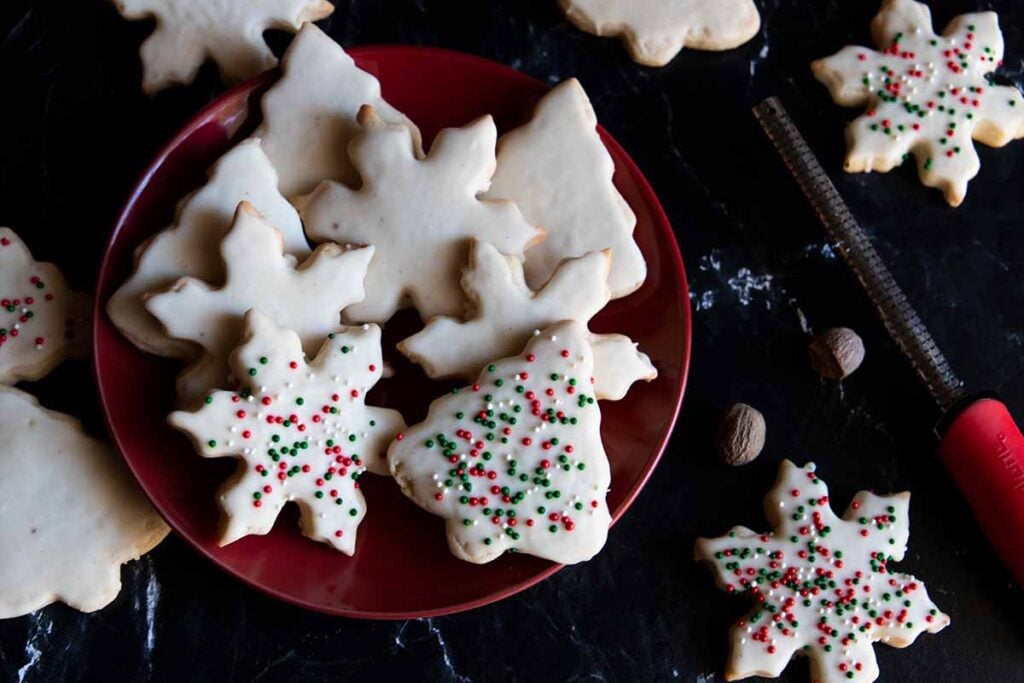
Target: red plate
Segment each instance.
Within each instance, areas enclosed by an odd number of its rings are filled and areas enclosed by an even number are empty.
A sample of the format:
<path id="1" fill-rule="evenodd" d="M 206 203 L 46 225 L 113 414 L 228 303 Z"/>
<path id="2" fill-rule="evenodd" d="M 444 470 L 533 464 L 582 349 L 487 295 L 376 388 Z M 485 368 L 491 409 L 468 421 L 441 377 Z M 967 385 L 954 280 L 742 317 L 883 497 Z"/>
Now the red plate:
<path id="1" fill-rule="evenodd" d="M 175 203 L 202 182 L 208 166 L 257 124 L 259 96 L 278 75 L 272 72 L 229 91 L 201 112 L 158 156 L 135 189 L 110 240 L 99 278 L 94 335 L 96 369 L 101 399 L 114 440 L 137 479 L 169 524 L 211 560 L 247 583 L 278 598 L 308 608 L 350 617 L 407 619 L 459 612 L 505 598 L 555 573 L 561 566 L 531 557 L 508 555 L 483 567 L 458 561 L 447 550 L 443 523 L 407 501 L 389 479 L 370 476 L 362 480 L 369 510 L 360 530 L 358 550 L 351 558 L 298 534 L 295 510 L 287 510 L 268 536 L 251 536 L 223 548 L 216 546 L 219 513 L 213 492 L 235 467 L 231 459 L 207 461 L 196 455 L 184 436 L 167 427 L 164 418 L 172 410 L 173 380 L 178 364 L 141 353 L 119 334 L 103 312 L 108 297 L 130 273 L 133 249 L 172 220 Z M 636 385 L 624 401 L 603 403 L 602 431 L 613 472 L 608 504 L 616 521 L 628 508 L 657 463 L 674 426 L 685 385 L 691 334 L 688 292 L 682 260 L 669 223 L 650 186 L 622 148 L 605 131 L 601 133 L 616 163 L 615 182 L 639 218 L 635 236 L 649 264 L 648 280 L 640 291 L 609 306 L 594 323 L 594 330 L 629 334 L 650 356 L 660 372 L 656 382 Z M 380 78 L 386 99 L 417 122 L 427 141 L 442 127 L 462 125 L 481 115 L 492 113 L 503 132 L 527 120 L 534 104 L 548 89 L 542 84 L 508 67 L 459 53 L 416 47 L 369 47 L 350 50 L 358 65 Z M 396 361 L 398 374 L 371 393 L 370 402 L 403 408 L 410 423 L 421 419 L 431 398 L 441 395 L 445 386 L 427 383 L 416 368 Z M 393 399 L 412 395 L 415 405 Z"/>

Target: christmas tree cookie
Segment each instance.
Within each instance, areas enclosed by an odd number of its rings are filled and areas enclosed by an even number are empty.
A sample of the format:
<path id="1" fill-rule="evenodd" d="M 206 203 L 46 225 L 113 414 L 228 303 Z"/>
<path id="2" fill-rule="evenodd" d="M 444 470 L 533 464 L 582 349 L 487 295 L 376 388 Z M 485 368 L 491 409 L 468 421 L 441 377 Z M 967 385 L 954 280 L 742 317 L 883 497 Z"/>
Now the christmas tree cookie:
<path id="1" fill-rule="evenodd" d="M 70 290 L 61 273 L 54 265 L 35 261 L 26 246 L 12 230 L 0 227 L 0 383 L 9 384 L 40 379 L 70 355 L 82 355 L 84 326 L 79 323 L 87 314 L 88 301 L 86 297 Z"/>
<path id="2" fill-rule="evenodd" d="M 848 151 L 844 168 L 850 172 L 888 171 L 914 156 L 924 185 L 942 190 L 949 205 L 958 206 L 965 198 L 968 184 L 981 167 L 973 140 L 998 148 L 1024 136 L 1024 99 L 1015 87 L 994 85 L 990 75 L 1003 61 L 1004 42 L 995 12 L 967 14 L 955 18 L 941 36 L 934 33 L 929 7 L 913 0 L 885 0 L 872 25 L 872 34 L 880 50 L 848 46 L 836 54 L 811 64 L 816 77 L 828 87 L 832 97 L 839 105 L 854 107 L 866 106 L 868 112 L 851 123 L 847 130 Z"/>
<path id="3" fill-rule="evenodd" d="M 364 106 L 357 117 L 362 130 L 349 147 L 349 156 L 364 183 L 357 191 L 335 182 L 323 182 L 311 196 L 301 214 L 310 237 L 315 240 L 372 245 L 377 249 L 366 278 L 366 299 L 345 312 L 349 320 L 385 323 L 396 311 L 411 304 L 425 320 L 437 315 L 457 316 L 465 310 L 465 300 L 459 285 L 459 274 L 466 261 L 471 240 L 475 238 L 492 243 L 504 253 L 521 256 L 524 250 L 544 233 L 529 223 L 511 201 L 482 200 L 478 196 L 487 190 L 495 167 L 496 127 L 488 115 L 462 128 L 441 130 L 425 160 L 415 157 L 409 127 L 384 122 L 372 107 Z"/>
<path id="4" fill-rule="evenodd" d="M 577 322 L 565 322 L 551 326 L 532 338 L 521 355 L 492 362 L 482 370 L 476 383 L 433 401 L 426 420 L 399 435 L 388 450 L 388 464 L 402 491 L 424 509 L 446 520 L 449 546 L 457 558 L 476 563 L 490 562 L 507 550 L 529 554 L 563 563 L 576 563 L 590 559 L 603 547 L 611 520 L 605 498 L 610 484 L 610 469 L 600 436 L 601 414 L 590 385 L 593 362 L 586 329 Z"/>
<path id="5" fill-rule="evenodd" d="M 231 386 L 227 357 L 238 343 L 244 314 L 255 307 L 286 329 L 295 330 L 308 351 L 339 325 L 341 310 L 364 297 L 363 281 L 368 264 L 374 253 L 373 247 L 345 249 L 333 243 L 319 246 L 307 260 L 297 266 L 293 257 L 283 254 L 281 234 L 262 218 L 250 204 L 242 202 L 236 212 L 232 227 L 221 243 L 221 253 L 225 268 L 225 282 L 217 289 L 196 278 L 182 278 L 164 292 L 144 297 L 145 308 L 161 323 L 172 338 L 194 342 L 203 348 L 205 354 L 178 378 L 178 395 L 184 404 L 194 403 L 213 387 Z"/>
<path id="6" fill-rule="evenodd" d="M 766 517 L 775 530 L 761 535 L 741 526 L 722 537 L 697 541 L 696 558 L 710 563 L 720 587 L 731 593 L 745 593 L 757 603 L 752 611 L 732 627 L 731 656 L 725 673 L 728 681 L 754 676 L 778 677 L 793 656 L 804 655 L 810 658 L 812 680 L 828 683 L 874 681 L 879 673 L 872 644 L 878 641 L 897 648 L 909 646 L 923 632 L 936 633 L 948 625 L 950 619 L 933 604 L 921 580 L 894 571 L 891 564 L 904 558 L 909 537 L 909 493 L 884 497 L 865 492 L 858 493 L 841 519 L 831 509 L 827 486 L 817 475 L 813 463 L 801 468 L 787 460 L 782 463 L 776 484 L 765 500 Z"/>
<path id="7" fill-rule="evenodd" d="M 96 611 L 113 601 L 120 591 L 120 566 L 154 548 L 169 531 L 111 448 L 84 433 L 76 419 L 42 408 L 34 397 L 10 387 L 0 387 L 0 466 L 5 474 L 0 479 L 0 509 L 3 521 L 0 531 L 0 619 L 24 615 L 58 600 L 84 612 Z"/>
<path id="8" fill-rule="evenodd" d="M 400 414 L 393 410 L 365 406 L 366 394 L 382 376 L 380 329 L 374 325 L 349 328 L 330 334 L 313 360 L 307 364 L 299 335 L 279 327 L 257 311 L 246 313 L 242 345 L 231 355 L 232 372 L 244 382 L 241 391 L 214 391 L 195 412 L 176 411 L 168 419 L 173 426 L 190 435 L 200 455 L 211 458 L 232 456 L 242 461 L 237 474 L 222 487 L 219 498 L 226 519 L 220 543 L 225 545 L 250 534 L 268 534 L 285 503 L 296 502 L 301 510 L 300 524 L 303 534 L 350 555 L 355 551 L 356 531 L 367 510 L 358 480 L 368 466 L 386 472 L 384 453 L 387 445 L 405 425 Z"/>
<path id="9" fill-rule="evenodd" d="M 159 323 L 144 307 L 141 298 L 144 294 L 166 288 L 182 277 L 193 277 L 211 283 L 221 283 L 224 279 L 224 265 L 216 250 L 229 230 L 238 204 L 246 200 L 280 232 L 285 251 L 294 257 L 305 258 L 310 252 L 298 214 L 277 189 L 278 176 L 263 150 L 259 139 L 248 139 L 227 152 L 210 170 L 208 183 L 181 202 L 173 225 L 163 230 L 141 246 L 136 254 L 134 274 L 112 295 L 107 304 L 107 312 L 111 320 L 125 336 L 141 349 L 158 355 L 189 358 L 196 354 L 192 343 L 169 338 Z"/>
<path id="10" fill-rule="evenodd" d="M 564 320 L 575 320 L 585 324 L 607 304 L 611 295 L 608 287 L 610 252 L 596 252 L 564 261 L 540 291 L 533 292 L 525 282 L 522 263 L 519 259 L 502 255 L 491 245 L 478 241 L 472 248 L 469 267 L 463 275 L 462 286 L 470 303 L 470 311 L 465 321 L 447 317 L 432 318 L 423 330 L 397 344 L 401 352 L 423 366 L 431 378 L 460 376 L 470 380 L 492 359 L 513 354 L 539 329 Z M 650 361 L 629 338 L 622 335 L 590 334 L 595 359 L 594 390 L 597 399 L 622 399 L 636 380 L 653 380 L 658 374 Z"/>
<path id="11" fill-rule="evenodd" d="M 273 29 L 297 31 L 304 23 L 323 19 L 333 12 L 334 6 L 325 0 L 113 0 L 120 14 L 128 20 L 156 18 L 156 28 L 143 44 L 140 51 L 143 65 L 143 90 L 150 95 L 170 85 L 191 83 L 205 60 L 210 57 L 217 63 L 223 80 L 231 84 L 254 76 L 276 65 L 276 59 L 263 39 L 264 30 Z"/>

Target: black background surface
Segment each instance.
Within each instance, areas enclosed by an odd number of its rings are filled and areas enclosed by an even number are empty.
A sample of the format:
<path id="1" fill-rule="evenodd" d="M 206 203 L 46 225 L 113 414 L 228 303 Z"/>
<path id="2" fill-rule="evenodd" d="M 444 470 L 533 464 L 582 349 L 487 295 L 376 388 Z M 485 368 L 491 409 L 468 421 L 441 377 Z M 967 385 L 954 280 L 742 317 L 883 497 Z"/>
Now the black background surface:
<path id="1" fill-rule="evenodd" d="M 340 0 L 325 28 L 342 44 L 405 43 L 442 46 L 492 58 L 552 83 L 577 75 L 588 90 L 602 122 L 642 167 L 668 211 L 682 247 L 694 296 L 694 349 L 690 383 L 677 432 L 653 478 L 598 557 L 499 604 L 452 617 L 402 622 L 363 622 L 323 616 L 280 604 L 232 580 L 172 536 L 148 557 L 125 568 L 121 597 L 102 612 L 85 616 L 60 605 L 0 624 L 0 680 L 272 680 L 377 678 L 415 680 L 722 680 L 728 624 L 749 606 L 714 589 L 709 571 L 691 561 L 693 540 L 741 524 L 764 529 L 761 502 L 782 457 L 817 461 L 838 509 L 859 489 L 913 492 L 911 549 L 899 568 L 925 579 L 934 600 L 953 617 L 952 627 L 903 651 L 877 646 L 883 681 L 1024 681 L 1024 599 L 992 554 L 935 455 L 931 429 L 938 414 L 880 327 L 842 263 L 829 254 L 816 222 L 753 123 L 748 106 L 769 94 L 780 94 L 952 362 L 971 387 L 999 390 L 1019 418 L 1024 416 L 1022 366 L 1024 291 L 1015 267 L 1024 261 L 1024 141 L 1002 150 L 981 149 L 982 169 L 961 209 L 948 209 L 938 192 L 921 187 L 910 167 L 885 175 L 842 176 L 843 126 L 856 112 L 835 107 L 811 76 L 807 63 L 852 42 L 865 44 L 878 0 L 760 0 L 765 27 L 749 45 L 724 55 L 686 51 L 665 69 L 634 66 L 618 42 L 584 35 L 565 21 L 552 0 Z M 196 111 L 224 89 L 208 65 L 194 85 L 147 98 L 140 93 L 137 48 L 151 25 L 123 23 L 111 6 L 97 0 L 5 0 L 0 12 L 0 223 L 18 230 L 39 259 L 58 263 L 78 288 L 91 290 L 105 242 L 126 194 L 157 149 Z M 711 440 L 716 413 L 737 399 L 760 407 L 768 421 L 768 449 L 754 465 L 734 470 L 715 463 Z M 808 367 L 803 319 L 812 330 L 843 324 L 862 332 L 869 352 L 864 368 L 841 385 L 822 381 Z M 88 363 L 68 363 L 31 389 L 49 406 L 81 415 L 96 433 L 103 431 Z M 1024 86 L 1024 6 L 1014 0 L 947 0 L 931 3 L 939 27 L 959 13 L 989 8 L 1000 12 L 1008 47 L 1003 77 Z M 794 662 L 783 680 L 807 680 L 806 662 Z M 273 35 L 278 49 L 289 39 Z"/>

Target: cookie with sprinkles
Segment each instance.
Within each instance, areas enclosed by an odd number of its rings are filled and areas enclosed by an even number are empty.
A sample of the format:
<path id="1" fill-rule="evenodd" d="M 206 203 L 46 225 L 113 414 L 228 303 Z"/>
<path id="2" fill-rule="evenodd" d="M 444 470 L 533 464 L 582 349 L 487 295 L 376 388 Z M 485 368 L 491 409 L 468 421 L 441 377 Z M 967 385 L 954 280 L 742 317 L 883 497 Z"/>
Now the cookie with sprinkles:
<path id="1" fill-rule="evenodd" d="M 461 559 L 476 563 L 491 562 L 507 550 L 524 553 L 567 564 L 586 561 L 600 551 L 606 541 L 610 519 L 605 497 L 610 484 L 610 469 L 600 436 L 601 413 L 591 388 L 593 360 L 586 329 L 578 322 L 561 322 L 535 335 L 520 355 L 492 362 L 482 370 L 476 383 L 433 401 L 425 421 L 398 435 L 387 452 L 391 472 L 405 494 L 424 509 L 445 519 L 450 550 Z"/>
<path id="2" fill-rule="evenodd" d="M 1024 101 L 1018 88 L 993 84 L 991 74 L 1003 63 L 1004 41 L 995 12 L 965 14 L 955 18 L 941 35 L 934 34 L 929 7 L 913 0 L 885 0 L 871 27 L 878 50 L 851 46 L 812 64 L 814 75 L 827 86 L 835 103 L 850 107 L 866 106 L 868 111 L 850 124 L 846 134 L 848 150 L 844 168 L 849 172 L 886 172 L 914 156 L 923 184 L 942 190 L 949 205 L 959 206 L 965 198 L 969 181 L 976 176 L 981 168 L 974 141 L 998 148 L 1024 136 Z"/>
<path id="3" fill-rule="evenodd" d="M 457 316 L 464 311 L 465 303 L 458 279 L 473 239 L 487 240 L 505 253 L 521 256 L 529 245 L 543 236 L 543 231 L 530 224 L 512 201 L 481 199 L 479 195 L 487 190 L 495 167 L 496 126 L 489 115 L 460 128 L 445 129 L 437 135 L 426 158 L 420 159 L 414 155 L 412 134 L 408 126 L 385 122 L 372 106 L 363 106 L 357 117 L 362 131 L 349 146 L 349 157 L 364 183 L 357 191 L 330 180 L 319 185 L 300 212 L 309 236 L 316 241 L 332 241 L 345 244 L 372 244 L 377 250 L 366 277 L 366 299 L 345 312 L 348 320 L 384 323 L 403 307 L 413 306 L 424 320 L 437 315 Z"/>
<path id="4" fill-rule="evenodd" d="M 367 510 L 358 482 L 367 467 L 386 473 L 385 449 L 405 424 L 397 410 L 365 406 L 365 395 L 381 378 L 381 331 L 376 325 L 346 328 L 330 335 L 307 365 L 299 335 L 275 325 L 270 319 L 254 310 L 246 314 L 242 345 L 231 356 L 234 375 L 243 378 L 241 391 L 214 391 L 195 412 L 174 411 L 169 418 L 171 425 L 188 434 L 201 455 L 210 458 L 233 456 L 241 461 L 237 474 L 220 489 L 219 499 L 225 518 L 220 544 L 225 545 L 250 534 L 268 534 L 285 503 L 295 502 L 301 510 L 300 525 L 303 535 L 351 555 L 355 551 L 356 531 Z"/>
<path id="5" fill-rule="evenodd" d="M 0 384 L 39 380 L 70 355 L 81 355 L 76 351 L 86 342 L 81 337 L 84 330 L 79 322 L 85 313 L 83 302 L 88 301 L 70 289 L 61 273 L 53 264 L 35 261 L 27 247 L 12 229 L 0 227 Z"/>
<path id="6" fill-rule="evenodd" d="M 373 247 L 346 249 L 331 243 L 321 245 L 302 264 L 296 265 L 294 258 L 283 253 L 282 235 L 246 201 L 238 205 L 232 227 L 219 246 L 225 267 L 224 285 L 216 288 L 199 279 L 187 277 L 179 279 L 166 291 L 144 296 L 144 307 L 163 325 L 169 337 L 193 342 L 202 347 L 205 354 L 179 377 L 177 387 L 183 406 L 198 401 L 212 388 L 230 386 L 229 355 L 238 343 L 245 313 L 252 308 L 258 309 L 279 324 L 297 333 L 309 352 L 340 324 L 341 310 L 364 297 L 363 279 L 374 252 Z"/>
<path id="7" fill-rule="evenodd" d="M 897 572 L 889 565 L 904 558 L 909 538 L 909 492 L 883 497 L 867 492 L 857 493 L 842 519 L 833 513 L 826 484 L 817 476 L 813 462 L 801 468 L 787 460 L 782 463 L 776 484 L 765 500 L 766 516 L 774 531 L 762 534 L 738 526 L 722 537 L 697 541 L 696 557 L 712 566 L 718 585 L 730 593 L 746 594 L 758 604 L 731 629 L 731 655 L 726 671 L 726 681 L 755 676 L 778 677 L 794 655 L 810 658 L 811 679 L 822 683 L 873 682 L 879 675 L 873 645 L 876 641 L 899 648 L 911 645 L 922 632 L 936 633 L 946 627 L 950 620 L 931 600 L 921 580 Z"/>
<path id="8" fill-rule="evenodd" d="M 585 324 L 605 306 L 611 297 L 608 281 L 612 253 L 606 250 L 563 261 L 540 291 L 535 292 L 526 284 L 522 260 L 503 255 L 489 243 L 476 242 L 472 248 L 469 266 L 463 274 L 462 285 L 470 305 L 466 321 L 443 316 L 431 319 L 423 330 L 399 343 L 397 348 L 409 358 L 421 364 L 431 378 L 464 377 L 470 382 L 491 359 L 515 354 L 538 329 L 563 320 L 576 320 Z M 598 399 L 620 400 L 635 381 L 656 379 L 657 372 L 646 355 L 628 337 L 612 334 L 590 334 L 595 359 L 594 392 Z"/>

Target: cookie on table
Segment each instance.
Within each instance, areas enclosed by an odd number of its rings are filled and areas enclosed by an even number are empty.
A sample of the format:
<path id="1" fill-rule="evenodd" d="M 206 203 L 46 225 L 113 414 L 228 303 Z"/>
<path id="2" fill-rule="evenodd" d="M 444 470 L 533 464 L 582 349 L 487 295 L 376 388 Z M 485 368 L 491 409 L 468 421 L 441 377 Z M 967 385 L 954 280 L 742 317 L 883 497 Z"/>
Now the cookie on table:
<path id="1" fill-rule="evenodd" d="M 282 76 L 262 98 L 263 122 L 254 135 L 262 139 L 264 149 L 278 172 L 281 192 L 290 199 L 311 192 L 322 180 L 331 180 L 358 187 L 360 177 L 347 156 L 348 145 L 360 130 L 355 116 L 364 104 L 372 105 L 382 120 L 406 126 L 410 134 L 410 146 L 414 154 L 422 156 L 420 132 L 412 122 L 382 99 L 380 84 L 374 76 L 358 68 L 350 56 L 331 38 L 313 24 L 307 24 L 299 32 L 282 59 Z"/>
<path id="2" fill-rule="evenodd" d="M 346 320 L 384 323 L 400 309 L 412 305 L 424 320 L 440 315 L 457 316 L 465 310 L 465 300 L 458 280 L 473 238 L 488 241 L 505 253 L 521 256 L 526 248 L 543 236 L 543 231 L 529 223 L 512 201 L 479 199 L 479 195 L 488 189 L 495 166 L 496 127 L 490 116 L 483 117 L 464 127 L 441 130 L 424 160 L 413 154 L 412 134 L 408 126 L 384 122 L 372 106 L 364 106 L 357 117 L 362 130 L 349 146 L 349 156 L 363 182 L 358 191 L 336 182 L 323 182 L 308 199 L 301 212 L 309 237 L 315 241 L 373 245 L 376 250 L 366 278 L 366 299 L 345 311 Z"/>
<path id="3" fill-rule="evenodd" d="M 183 358 L 193 357 L 197 351 L 193 343 L 169 338 L 160 324 L 145 308 L 141 299 L 144 294 L 166 288 L 182 277 L 191 277 L 215 284 L 222 283 L 225 277 L 224 264 L 218 252 L 219 245 L 229 230 L 238 204 L 245 200 L 279 230 L 287 254 L 303 259 L 311 253 L 298 214 L 277 189 L 278 176 L 263 150 L 258 138 L 244 141 L 226 153 L 210 170 L 207 183 L 180 203 L 174 223 L 157 234 L 137 250 L 133 275 L 111 296 L 106 309 L 109 317 L 122 334 L 140 348 L 153 354 Z"/>
<path id="4" fill-rule="evenodd" d="M 567 17 L 580 29 L 598 36 L 621 37 L 633 60 L 643 65 L 657 67 L 667 65 L 683 48 L 716 51 L 733 49 L 751 40 L 759 31 L 761 23 L 760 15 L 753 0 L 558 0 Z"/>
<path id="5" fill-rule="evenodd" d="M 923 632 L 935 633 L 946 627 L 950 620 L 930 599 L 923 583 L 915 577 L 897 572 L 890 564 L 903 559 L 909 539 L 909 492 L 884 497 L 863 491 L 857 494 L 841 519 L 832 510 L 826 485 L 817 475 L 813 462 L 801 468 L 787 460 L 782 463 L 775 486 L 765 499 L 765 514 L 774 531 L 762 534 L 737 526 L 724 537 L 698 540 L 695 556 L 711 565 L 719 586 L 730 593 L 746 594 L 757 605 L 731 629 L 731 654 L 726 670 L 726 681 L 755 676 L 778 677 L 794 655 L 809 657 L 812 681 L 868 683 L 879 676 L 873 645 L 876 641 L 898 648 L 909 646 Z"/>
<path id="6" fill-rule="evenodd" d="M 268 534 L 285 503 L 296 502 L 301 510 L 300 525 L 304 535 L 350 555 L 355 551 L 357 528 L 366 513 L 366 503 L 359 489 L 359 478 L 368 467 L 384 474 L 387 470 L 384 455 L 388 444 L 405 425 L 398 411 L 365 406 L 366 394 L 382 376 L 380 328 L 374 325 L 339 330 L 328 336 L 314 359 L 307 364 L 301 340 L 294 332 L 279 327 L 254 309 L 246 314 L 242 342 L 231 358 L 232 370 L 244 385 L 240 391 L 213 391 L 196 412 L 174 412 L 168 419 L 173 426 L 189 435 L 203 458 L 233 456 L 241 462 L 236 475 L 221 488 L 218 500 L 226 518 L 219 544 L 225 545 L 250 534 Z"/>
<path id="7" fill-rule="evenodd" d="M 0 386 L 0 467 L 5 473 L 0 479 L 3 520 L 0 529 L 0 619 L 21 616 L 58 600 L 86 613 L 97 610 L 112 602 L 120 591 L 120 566 L 154 548 L 169 531 L 110 447 L 84 433 L 76 419 L 42 408 L 33 396 L 9 387 Z"/>
<path id="8" fill-rule="evenodd" d="M 431 319 L 423 330 L 399 343 L 397 348 L 413 361 L 422 365 L 430 378 L 459 377 L 471 381 L 490 360 L 515 354 L 540 329 L 564 320 L 575 320 L 584 325 L 608 303 L 610 296 L 608 284 L 610 264 L 615 261 L 610 251 L 592 253 L 563 261 L 541 290 L 535 292 L 526 285 L 521 260 L 500 254 L 491 244 L 476 242 L 472 248 L 469 265 L 462 277 L 462 287 L 470 304 L 466 320 L 441 316 Z M 657 372 L 646 355 L 626 336 L 589 334 L 589 339 L 594 351 L 594 391 L 597 399 L 622 399 L 635 381 L 656 379 Z"/>
<path id="9" fill-rule="evenodd" d="M 613 183 L 614 163 L 597 131 L 597 117 L 585 92 L 577 79 L 569 79 L 556 87 L 540 101 L 529 123 L 502 136 L 498 144 L 497 167 L 487 198 L 514 200 L 528 221 L 545 228 L 545 239 L 525 252 L 525 278 L 530 287 L 538 290 L 549 280 L 564 259 L 610 248 L 614 256 L 609 277 L 612 298 L 620 298 L 638 289 L 646 278 L 646 262 L 632 236 L 637 219 Z"/>
<path id="10" fill-rule="evenodd" d="M 282 252 L 282 235 L 247 202 L 242 202 L 238 207 L 230 230 L 219 247 L 225 270 L 223 286 L 216 287 L 196 278 L 182 278 L 164 292 L 146 295 L 144 302 L 146 308 L 162 325 L 170 337 L 195 343 L 202 347 L 204 355 L 178 378 L 178 395 L 182 406 L 195 403 L 213 388 L 231 386 L 228 357 L 239 341 L 244 315 L 250 309 L 257 308 L 278 324 L 297 333 L 308 351 L 339 326 L 341 310 L 364 297 L 363 279 L 374 252 L 373 247 L 346 249 L 331 243 L 321 245 L 301 264 Z"/>
<path id="11" fill-rule="evenodd" d="M 35 261 L 27 247 L 12 229 L 0 228 L 0 384 L 39 380 L 67 357 L 84 355 L 87 348 L 89 298 L 70 289 L 60 271 L 53 264 Z"/>
<path id="12" fill-rule="evenodd" d="M 987 77 L 1002 64 L 1004 44 L 997 17 L 992 11 L 957 16 L 940 36 L 935 34 L 928 5 L 910 0 L 885 0 L 870 29 L 879 50 L 852 46 L 812 64 L 814 75 L 828 88 L 835 103 L 849 107 L 867 107 L 867 112 L 849 124 L 846 133 L 848 149 L 844 168 L 849 172 L 889 171 L 913 156 L 924 185 L 942 190 L 949 205 L 960 206 L 966 195 L 968 183 L 981 169 L 973 140 L 998 148 L 1024 136 L 1024 99 L 1016 87 L 995 85 Z"/>
<path id="13" fill-rule="evenodd" d="M 531 339 L 521 355 L 492 362 L 482 370 L 476 383 L 433 401 L 426 420 L 399 435 L 388 450 L 389 469 L 405 495 L 427 511 L 445 519 L 449 547 L 458 558 L 475 563 L 487 563 L 509 550 L 568 564 L 586 561 L 599 552 L 605 543 L 611 519 L 605 497 L 610 484 L 610 469 L 600 436 L 601 413 L 589 383 L 594 364 L 586 329 L 576 321 L 555 324 Z"/>

